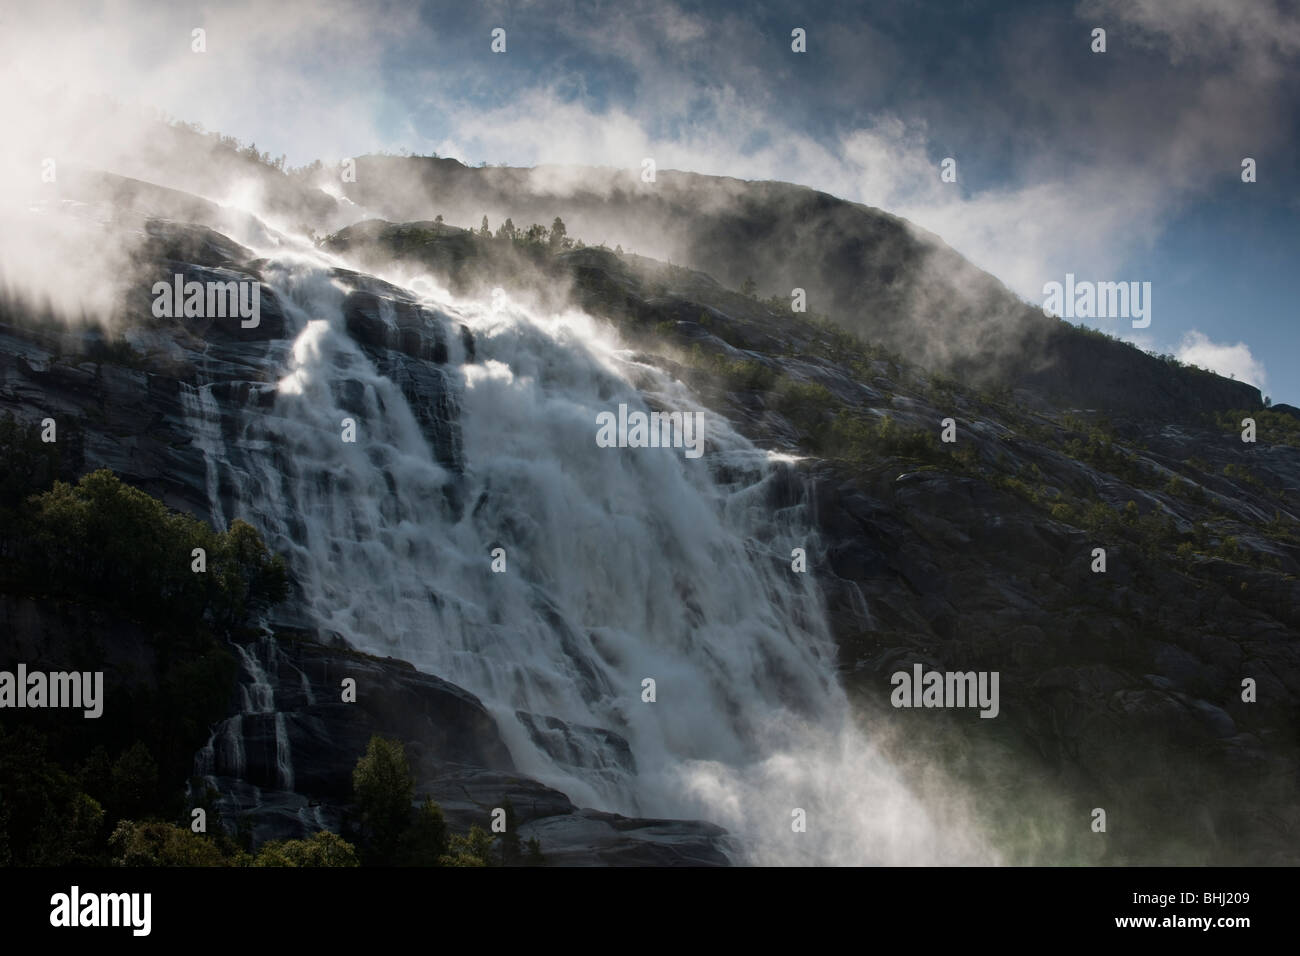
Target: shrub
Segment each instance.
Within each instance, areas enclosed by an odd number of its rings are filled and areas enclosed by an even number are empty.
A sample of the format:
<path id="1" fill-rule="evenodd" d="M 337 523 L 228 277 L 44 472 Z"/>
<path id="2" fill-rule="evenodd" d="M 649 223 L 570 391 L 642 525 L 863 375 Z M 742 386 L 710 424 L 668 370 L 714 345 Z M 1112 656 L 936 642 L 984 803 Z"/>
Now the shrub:
<path id="1" fill-rule="evenodd" d="M 831 420 L 831 413 L 837 403 L 833 395 L 825 386 L 815 383 L 797 382 L 784 377 L 774 390 L 776 409 L 801 431 L 801 444 L 805 444 L 813 451 L 823 450 Z"/>
<path id="2" fill-rule="evenodd" d="M 256 867 L 356 867 L 360 865 L 355 848 L 338 835 L 328 831 L 319 831 L 307 840 L 271 841 L 261 847 L 252 865 Z"/>
<path id="3" fill-rule="evenodd" d="M 1255 419 L 1257 430 L 1257 440 L 1262 443 L 1285 444 L 1300 447 L 1300 420 L 1286 413 L 1265 408 L 1254 410 L 1240 409 L 1225 411 L 1213 416 L 1215 426 L 1238 438 L 1242 429 L 1241 421 L 1247 417 Z"/>
<path id="4" fill-rule="evenodd" d="M 1057 502 L 1052 505 L 1050 511 L 1053 518 L 1062 522 L 1073 525 L 1078 523 L 1080 519 L 1074 507 L 1065 502 Z"/>
<path id="5" fill-rule="evenodd" d="M 951 464 L 953 459 L 942 449 L 935 433 L 927 429 L 909 429 L 899 426 L 890 415 L 884 415 L 873 422 L 843 409 L 834 420 L 830 429 L 829 443 L 834 453 L 851 460 L 865 461 L 891 457 Z"/>
<path id="6" fill-rule="evenodd" d="M 19 865 L 54 866 L 93 863 L 102 839 L 101 830 L 105 815 L 98 802 L 79 789 L 75 780 L 51 759 L 44 736 L 28 727 L 22 725 L 9 734 L 0 726 L 0 840 L 9 863 Z"/>
<path id="7" fill-rule="evenodd" d="M 489 833 L 477 825 L 473 825 L 465 836 L 458 835 L 451 837 L 449 851 L 439 862 L 444 866 L 469 867 L 482 867 L 491 865 L 491 846 L 493 839 Z"/>
<path id="8" fill-rule="evenodd" d="M 113 864 L 120 866 L 172 867 L 177 866 L 229 866 L 233 863 L 212 838 L 172 824 L 163 822 L 138 822 L 123 820 L 118 824 L 108 842 Z"/>
<path id="9" fill-rule="evenodd" d="M 407 866 L 435 865 L 449 850 L 448 830 L 441 807 L 430 798 L 426 796 L 412 823 L 401 840 L 400 861 Z"/>

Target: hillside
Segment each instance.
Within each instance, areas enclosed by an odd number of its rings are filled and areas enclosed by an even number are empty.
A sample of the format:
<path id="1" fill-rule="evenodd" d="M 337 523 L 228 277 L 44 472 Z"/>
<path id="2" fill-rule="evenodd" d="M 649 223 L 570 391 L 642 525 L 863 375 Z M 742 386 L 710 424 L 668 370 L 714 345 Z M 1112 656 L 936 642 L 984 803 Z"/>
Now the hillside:
<path id="1" fill-rule="evenodd" d="M 340 264 L 303 263 L 313 246 L 185 191 L 99 173 L 67 178 L 61 197 L 114 212 L 80 228 L 129 255 L 124 294 L 108 328 L 63 322 L 26 297 L 8 296 L 0 310 L 0 410 L 31 426 L 52 415 L 68 437 L 65 478 L 102 469 L 217 528 L 240 517 L 284 556 L 294 582 L 288 598 L 244 633 L 218 634 L 240 665 L 202 758 L 230 817 L 246 816 L 261 838 L 302 836 L 343 816 L 347 771 L 369 731 L 395 734 L 416 754 L 420 782 L 465 826 L 507 794 L 555 862 L 725 862 L 734 850 L 715 823 L 618 813 L 520 769 L 520 751 L 586 792 L 634 802 L 654 741 L 614 679 L 634 673 L 620 627 L 652 626 L 682 674 L 699 674 L 738 743 L 757 716 L 789 696 L 815 715 L 825 696 L 812 608 L 823 608 L 838 680 L 867 731 L 917 792 L 972 794 L 974 820 L 1002 859 L 1018 862 L 1294 863 L 1300 763 L 1300 422 L 1285 409 L 1264 410 L 1255 388 L 1171 364 L 1040 315 L 935 241 L 889 215 L 786 184 L 748 184 L 663 172 L 654 187 L 617 189 L 594 174 L 559 199 L 524 171 L 364 157 L 346 194 L 374 218 L 329 232 L 316 245 Z M 674 381 L 698 398 L 730 445 L 709 458 L 707 479 L 593 457 L 585 402 L 631 395 L 651 408 L 675 399 Z M 891 709 L 889 675 L 909 666 L 1002 673 L 1001 719 Z M 191 279 L 261 281 L 260 321 L 154 318 L 147 290 L 178 272 Z M 434 218 L 474 223 L 484 214 L 522 224 L 564 218 L 569 237 L 613 241 L 620 221 L 673 260 L 558 241 L 478 235 Z M 571 304 L 620 341 L 625 378 L 610 378 L 585 342 L 538 329 Z M 11 582 L 4 666 L 61 626 Z M 347 666 L 369 675 L 378 698 L 410 702 L 353 715 L 323 698 Z M 537 408 L 469 404 L 469 387 L 504 379 L 537 384 Z M 138 659 L 141 636 L 118 620 L 84 626 L 107 660 Z M 701 506 L 689 528 L 665 490 L 748 516 L 713 529 L 709 549 L 690 550 L 711 511 Z M 504 543 L 524 581 L 498 603 L 478 554 Z M 584 495 L 619 481 L 610 500 L 580 535 L 566 521 Z M 606 606 L 555 568 L 589 553 Z M 809 584 L 789 584 L 789 541 L 811 541 Z M 498 286 L 516 303 L 507 335 L 483 304 Z M 336 429 L 344 413 L 362 424 L 360 449 L 341 448 Z M 461 299 L 425 298 L 400 276 L 425 276 Z M 814 315 L 791 313 L 784 292 L 806 286 Z M 528 443 L 533 432 L 551 426 L 582 444 Z M 1114 825 L 1102 836 L 1087 827 L 1090 809 L 1105 806 Z M 730 615 L 762 602 L 763 613 L 724 634 Z M 306 368 L 322 377 L 294 393 L 283 382 Z M 618 557 L 640 577 L 600 576 Z M 776 456 L 744 466 L 745 442 Z M 1256 442 L 1240 440 L 1245 417 L 1256 420 Z M 254 687 L 271 704 L 248 710 Z"/>

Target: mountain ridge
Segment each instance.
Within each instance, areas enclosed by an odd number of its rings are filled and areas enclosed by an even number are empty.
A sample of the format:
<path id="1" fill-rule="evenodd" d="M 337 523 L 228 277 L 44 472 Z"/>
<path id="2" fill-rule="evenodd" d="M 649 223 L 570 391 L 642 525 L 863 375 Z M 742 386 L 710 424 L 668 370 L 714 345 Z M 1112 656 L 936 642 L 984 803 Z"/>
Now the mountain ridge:
<path id="1" fill-rule="evenodd" d="M 1286 808 L 1298 761 L 1293 739 L 1300 683 L 1294 643 L 1300 546 L 1295 509 L 1300 446 L 1286 410 L 1184 407 L 1177 421 L 1161 420 L 1147 406 L 1115 419 L 1050 406 L 1033 388 L 972 388 L 880 345 L 864 343 L 824 317 L 796 322 L 778 303 L 735 292 L 705 273 L 595 247 L 564 250 L 536 242 L 489 239 L 434 222 L 371 223 L 338 229 L 321 246 L 367 269 L 405 263 L 468 293 L 518 279 L 522 291 L 552 281 L 558 294 L 617 327 L 630 346 L 693 387 L 705 403 L 763 447 L 796 459 L 770 501 L 775 510 L 793 507 L 807 489 L 825 546 L 811 557 L 828 605 L 843 677 L 886 738 L 907 726 L 914 759 L 920 727 L 933 731 L 953 773 L 991 798 L 996 810 L 986 822 L 1022 857 L 1114 862 L 1290 859 L 1276 841 L 1293 823 Z M 205 384 L 216 401 L 215 424 L 223 440 L 236 437 L 235 411 L 269 406 L 274 384 L 258 369 L 286 349 L 283 305 L 290 292 L 248 248 L 211 226 L 149 218 L 184 198 L 111 180 L 111 200 L 131 210 L 142 259 L 129 327 L 71 328 L 7 302 L 0 320 L 0 406 L 33 423 L 54 408 L 79 420 L 85 467 L 108 466 L 187 511 L 209 515 L 212 495 L 194 430 L 205 420 L 183 398 Z M 374 276 L 338 268 L 334 276 L 353 288 L 344 303 L 346 332 L 430 417 L 419 424 L 447 462 L 457 457 L 437 399 L 446 328 L 427 339 L 428 320 L 409 294 Z M 889 714 L 881 700 L 892 668 L 919 660 L 932 667 L 990 667 L 1004 670 L 1004 719 L 963 727 Z M 176 270 L 199 277 L 218 267 L 263 280 L 262 324 L 254 336 L 216 323 L 194 328 L 149 317 L 144 279 Z M 1123 808 L 1148 836 L 1125 843 L 1056 831 L 1091 800 Z M 1011 807 L 1055 834 L 1048 850 L 1016 842 Z M 1228 410 L 1260 415 L 1259 446 L 1242 444 Z M 1089 551 L 1099 541 L 1109 550 L 1114 578 L 1087 573 Z M 1264 692 L 1257 706 L 1239 700 L 1240 677 L 1256 678 Z M 179 214 L 231 218 L 216 205 L 183 203 Z M 960 440 L 950 449 L 936 439 L 943 418 L 953 417 Z M 687 835 L 706 856 L 716 833 Z M 1028 778 L 1017 795 L 999 773 Z M 1156 749 L 1167 756 L 1153 765 L 1139 759 Z M 1171 793 L 1167 779 L 1199 783 Z M 590 859 L 590 848 L 575 847 L 571 859 Z M 1250 393 L 1228 388 L 1223 402 Z M 1115 751 L 1115 739 L 1141 741 Z"/>

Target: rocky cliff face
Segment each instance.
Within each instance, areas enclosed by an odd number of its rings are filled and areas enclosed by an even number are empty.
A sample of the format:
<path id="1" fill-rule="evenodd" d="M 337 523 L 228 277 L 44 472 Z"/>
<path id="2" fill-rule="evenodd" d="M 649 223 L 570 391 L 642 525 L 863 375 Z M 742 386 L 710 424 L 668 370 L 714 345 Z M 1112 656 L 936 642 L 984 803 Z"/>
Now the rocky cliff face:
<path id="1" fill-rule="evenodd" d="M 1295 821 L 1300 752 L 1297 492 L 1300 488 L 1300 448 L 1283 412 L 1268 414 L 1268 436 L 1246 444 L 1239 419 L 1205 411 L 1259 408 L 1257 391 L 1217 377 L 1170 377 L 1159 360 L 1111 342 L 1120 362 L 1101 365 L 1080 389 L 1111 390 L 1121 398 L 1099 407 L 1176 408 L 1172 421 L 1152 412 L 1107 416 L 1057 403 L 1061 391 L 1030 384 L 1011 394 L 968 389 L 849 343 L 830 329 L 801 326 L 770 305 L 730 292 L 704 275 L 590 248 L 563 254 L 559 267 L 591 312 L 611 317 L 630 338 L 675 370 L 758 442 L 785 453 L 805 453 L 821 429 L 847 411 L 932 440 L 951 415 L 957 432 L 952 456 L 923 441 L 900 454 L 882 434 L 868 459 L 805 458 L 800 479 L 812 486 L 823 547 L 818 574 L 832 613 L 845 680 L 890 728 L 907 727 L 907 750 L 936 753 L 995 803 L 988 824 L 1016 842 L 1010 820 L 1085 819 L 1093 807 L 1108 807 L 1126 820 L 1127 835 L 1113 842 L 1042 835 L 1025 852 L 1113 862 L 1290 860 L 1283 836 Z M 890 711 L 890 675 L 920 662 L 929 670 L 999 670 L 1005 702 L 1001 720 L 964 723 Z M 409 230 L 369 225 L 361 239 L 371 248 L 459 276 L 440 234 L 414 245 Z M 1062 338 L 1063 366 L 1080 369 L 1096 355 L 1071 352 Z M 357 232 L 346 230 L 326 242 L 359 253 Z M 1242 700 L 1247 678 L 1262 692 L 1252 703 Z M 1093 570 L 1098 546 L 1106 550 L 1105 572 Z M 812 388 L 802 403 L 788 396 Z"/>
<path id="2" fill-rule="evenodd" d="M 357 181 L 343 186 L 348 198 L 386 220 L 430 219 L 441 214 L 450 222 L 475 223 L 486 213 L 494 225 L 511 216 L 518 227 L 563 216 L 571 234 L 688 266 L 735 290 L 750 278 L 762 296 L 775 295 L 788 307 L 792 288 L 805 290 L 808 309 L 829 316 L 836 324 L 935 370 L 981 384 L 1000 383 L 1039 390 L 1057 402 L 1171 419 L 1223 407 L 1258 407 L 1260 396 L 1252 386 L 1166 366 L 1134 349 L 1043 315 L 1039 303 L 1027 304 L 930 233 L 883 211 L 788 183 L 743 181 L 661 169 L 653 183 L 641 183 L 638 170 L 468 168 L 453 160 L 370 156 L 359 159 Z M 442 243 L 440 255 L 452 256 L 450 244 Z"/>
<path id="3" fill-rule="evenodd" d="M 242 821 L 257 841 L 302 837 L 323 827 L 338 830 L 350 798 L 352 769 L 374 733 L 404 741 L 422 794 L 438 799 L 452 828 L 487 825 L 492 808 L 511 798 L 524 840 L 537 834 L 549 862 L 569 864 L 725 865 L 728 861 L 722 828 L 701 822 L 635 819 L 576 807 L 565 795 L 517 773 L 494 722 L 473 694 L 400 661 L 373 658 L 349 649 L 337 635 L 302 629 L 303 616 L 291 601 L 263 638 L 233 646 L 240 669 L 227 717 L 215 726 L 207 746 L 196 755 L 195 772 L 220 795 L 216 805 L 228 822 Z M 134 317 L 116 340 L 95 327 L 78 329 L 38 319 L 27 304 L 9 301 L 0 326 L 0 407 L 24 421 L 59 421 L 69 465 L 76 472 L 106 467 L 174 507 L 218 523 L 232 516 L 232 488 L 209 483 L 209 458 L 237 426 L 228 409 L 268 403 L 276 383 L 267 376 L 287 347 L 284 309 L 272 283 L 262 291 L 260 326 L 244 330 L 236 318 L 173 322 L 151 320 L 148 298 L 139 293 L 123 310 Z M 340 270 L 347 330 L 407 398 L 438 461 L 453 472 L 460 466 L 459 433 L 441 367 L 449 358 L 442 327 L 402 290 L 369 276 Z M 180 273 L 186 280 L 270 279 L 248 250 L 205 226 L 144 218 L 132 240 L 141 251 L 137 291 Z M 6 658 L 66 667 L 49 635 L 72 635 L 71 623 L 27 603 L 8 612 Z M 88 638 L 116 668 L 141 656 L 130 628 L 100 624 Z M 342 701 L 343 678 L 356 681 L 355 703 Z M 472 355 L 472 340 L 463 329 L 462 353 Z M 131 670 L 149 672 L 148 659 Z M 231 460 L 236 481 L 242 463 Z"/>
<path id="4" fill-rule="evenodd" d="M 342 647 L 323 646 L 302 633 L 284 631 L 237 648 L 241 664 L 238 711 L 215 727 L 211 741 L 198 756 L 198 770 L 221 796 L 217 805 L 226 818 L 247 821 L 255 841 L 301 837 L 319 829 L 339 830 L 351 799 L 352 770 L 373 734 L 404 741 L 419 794 L 434 797 L 455 831 L 488 824 L 493 810 L 508 800 L 515 809 L 521 840 L 538 837 L 549 863 L 557 865 L 726 865 L 723 830 L 695 821 L 634 819 L 577 807 L 564 795 L 517 772 L 494 721 L 474 695 L 398 660 L 373 658 Z M 342 681 L 356 681 L 356 701 L 343 701 Z"/>
<path id="5" fill-rule="evenodd" d="M 1151 409 L 1179 405 L 1171 421 L 1152 411 L 1105 417 L 1048 401 L 1032 386 L 1008 395 L 944 387 L 839 341 L 803 337 L 785 321 L 694 276 L 677 280 L 663 301 L 632 285 L 624 300 L 634 329 L 661 310 L 676 317 L 670 335 L 710 352 L 763 363 L 785 379 L 825 388 L 809 410 L 771 390 L 733 388 L 713 399 L 765 443 L 797 453 L 832 415 L 863 408 L 873 420 L 933 437 L 950 416 L 955 426 L 954 454 L 890 453 L 888 431 L 876 430 L 877 450 L 865 460 L 805 460 L 824 543 L 822 582 L 831 609 L 845 679 L 888 728 L 903 728 L 905 752 L 928 751 L 985 795 L 989 826 L 1025 853 L 1099 861 L 1291 861 L 1286 835 L 1295 826 L 1300 782 L 1300 525 L 1300 437 L 1283 412 L 1268 415 L 1268 435 L 1251 444 L 1241 441 L 1242 412 L 1215 417 L 1197 409 L 1258 409 L 1236 382 L 1210 381 L 1185 405 L 1154 359 L 1129 349 L 1118 367 L 1130 373 L 1109 386 L 1131 398 L 1152 392 Z M 889 709 L 890 675 L 920 662 L 928 669 L 1000 671 L 1004 704 L 999 720 L 946 720 Z M 1057 835 L 1050 820 L 1083 819 L 1097 806 L 1124 822 L 1121 836 Z M 608 291 L 616 282 L 593 274 L 584 287 Z M 1268 691 L 1244 702 L 1243 680 Z M 687 362 L 681 371 L 702 384 L 708 378 Z M 1096 571 L 1096 547 L 1105 549 L 1105 571 Z M 1108 365 L 1094 383 L 1120 373 Z"/>
<path id="6" fill-rule="evenodd" d="M 1114 342 L 1078 349 L 1074 336 L 1047 329 L 1040 341 L 1060 352 L 1054 371 L 1028 371 L 1015 390 L 970 388 L 730 290 L 704 274 L 589 248 L 545 259 L 544 274 L 562 278 L 588 312 L 609 320 L 653 363 L 671 370 L 758 445 L 800 457 L 772 508 L 810 497 L 820 540 L 809 562 L 830 612 L 843 678 L 877 733 L 917 772 L 936 762 L 984 799 L 984 823 L 1016 858 L 1121 862 L 1293 862 L 1300 760 L 1300 510 L 1300 454 L 1293 430 L 1258 411 L 1258 392 L 1232 382 L 1191 376 Z M 553 862 L 725 863 L 727 836 L 709 823 L 634 819 L 574 807 L 567 796 L 517 773 L 495 723 L 472 694 L 400 662 L 358 655 L 312 629 L 292 603 L 262 639 L 239 645 L 240 674 L 229 713 L 196 761 L 233 815 L 247 815 L 260 839 L 295 835 L 340 821 L 351 769 L 371 732 L 406 740 L 420 781 L 457 826 L 479 821 L 507 795 Z M 82 468 L 106 467 L 179 508 L 216 521 L 232 518 L 233 488 L 209 482 L 210 456 L 231 446 L 237 423 L 223 408 L 270 407 L 286 351 L 286 276 L 212 227 L 219 213 L 198 203 L 187 208 L 209 226 L 151 218 L 178 197 L 131 191 L 144 291 L 155 278 L 256 278 L 265 282 L 257 330 L 232 320 L 153 321 L 141 292 L 125 311 L 133 317 L 119 338 L 42 320 L 12 301 L 0 317 L 0 409 L 28 421 L 68 421 Z M 443 493 L 460 509 L 454 477 L 464 458 L 446 365 L 473 359 L 473 340 L 398 288 L 364 273 L 337 270 L 348 333 L 418 411 L 418 426 L 451 478 Z M 457 230 L 379 225 L 337 233 L 324 244 L 358 262 L 406 259 L 449 281 L 496 282 L 493 248 Z M 901 712 L 889 708 L 890 674 L 918 663 L 941 670 L 998 670 L 1003 677 L 1000 720 Z M 1261 420 L 1258 443 L 1243 444 L 1239 426 L 1212 414 L 1252 408 Z M 870 259 L 886 287 L 909 281 L 910 258 L 887 268 Z M 1088 832 L 1088 813 L 1104 806 L 1113 822 L 1106 836 Z M 826 281 L 846 282 L 863 263 L 826 263 Z M 340 680 L 358 676 L 357 704 L 341 703 Z M 253 467 L 233 458 L 223 481 L 237 481 Z M 599 728 L 537 726 L 560 735 L 603 733 Z M 936 440 L 947 417 L 957 429 L 951 448 Z M 854 301 L 844 308 L 875 309 L 894 300 Z M 1104 573 L 1093 570 L 1096 548 L 1106 549 Z M 1254 702 L 1243 701 L 1243 679 L 1258 688 Z"/>

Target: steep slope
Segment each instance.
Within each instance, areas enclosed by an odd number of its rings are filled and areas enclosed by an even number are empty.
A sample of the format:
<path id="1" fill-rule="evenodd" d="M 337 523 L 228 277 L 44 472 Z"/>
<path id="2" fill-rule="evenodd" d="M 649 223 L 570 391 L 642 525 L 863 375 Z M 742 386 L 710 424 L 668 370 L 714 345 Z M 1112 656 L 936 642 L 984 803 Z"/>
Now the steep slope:
<path id="1" fill-rule="evenodd" d="M 1251 386 L 1164 364 L 1126 345 L 1047 317 L 948 247 L 940 238 L 883 211 L 785 182 L 751 182 L 661 169 L 652 184 L 640 181 L 639 170 L 563 168 L 469 168 L 448 159 L 368 156 L 357 159 L 356 181 L 338 184 L 348 198 L 373 215 L 400 220 L 443 218 L 471 226 L 486 214 L 495 225 L 510 217 L 519 225 L 562 217 L 571 234 L 694 268 L 735 289 L 751 278 L 762 296 L 774 295 L 789 304 L 792 288 L 805 289 L 809 309 L 874 343 L 893 349 L 916 363 L 979 385 L 999 384 L 1028 387 L 1057 402 L 1178 419 L 1215 408 L 1259 406 L 1260 396 Z"/>
<path id="2" fill-rule="evenodd" d="M 434 220 L 473 226 L 486 214 L 495 228 L 509 216 L 521 227 L 563 217 L 571 234 L 705 272 L 732 289 L 752 278 L 759 292 L 788 302 L 793 288 L 805 290 L 808 308 L 871 342 L 891 348 L 918 364 L 977 386 L 1026 387 L 1053 402 L 1178 421 L 1217 408 L 1258 407 L 1261 398 L 1254 387 L 1155 359 L 1126 344 L 1043 315 L 1038 302 L 1026 303 L 930 233 L 886 212 L 790 183 L 740 180 L 663 169 L 647 184 L 637 168 L 539 167 L 535 169 L 465 166 L 455 160 L 432 157 L 360 156 L 344 169 L 318 165 L 292 175 L 185 126 L 160 124 L 143 149 L 115 166 L 138 178 L 228 203 L 232 196 L 251 197 L 278 228 L 326 233 L 369 216 L 393 221 Z M 54 187 L 63 198 L 91 201 L 111 190 L 118 205 L 127 200 L 140 212 L 197 222 L 222 230 L 232 210 L 180 215 L 158 187 L 87 182 L 82 173 Z M 1153 322 L 1162 323 L 1158 287 Z"/>
<path id="3" fill-rule="evenodd" d="M 423 654 L 430 620 L 448 653 L 415 660 L 423 670 L 476 691 L 511 749 L 586 793 L 578 803 L 641 799 L 628 758 L 656 752 L 599 685 L 645 671 L 624 661 L 648 633 L 665 642 L 718 711 L 684 710 L 680 739 L 695 747 L 702 726 L 741 749 L 774 700 L 837 706 L 820 664 L 819 619 L 874 745 L 815 769 L 855 785 L 835 837 L 851 860 L 987 858 L 986 833 L 1007 859 L 1289 863 L 1297 800 L 1297 507 L 1300 461 L 1294 418 L 1261 410 L 1254 389 L 1173 368 L 1112 342 L 1134 370 L 1103 406 L 1054 408 L 1042 383 L 974 390 L 891 351 L 726 288 L 705 274 L 593 248 L 561 252 L 525 242 L 486 240 L 434 223 L 364 223 L 321 243 L 354 268 L 324 267 L 283 236 L 275 256 L 255 257 L 268 232 L 220 208 L 128 183 L 139 272 L 113 332 L 67 331 L 20 302 L 7 305 L 0 342 L 0 405 L 26 420 L 73 419 L 86 468 L 106 465 L 177 506 L 220 521 L 241 513 L 284 549 L 300 573 L 295 613 L 269 623 L 408 657 Z M 617 456 L 592 457 L 593 409 L 625 401 L 651 408 L 695 408 L 677 378 L 718 418 L 710 428 L 712 478 L 702 486 L 673 466 L 607 473 Z M 651 835 L 661 848 L 620 844 L 629 859 L 719 859 L 721 834 L 704 824 L 632 824 L 564 811 L 535 822 L 575 861 L 600 858 L 610 833 Z M 1000 670 L 1004 695 L 998 720 L 889 708 L 890 674 L 913 666 Z M 167 323 L 149 319 L 149 285 L 178 271 L 191 279 L 255 277 L 264 282 L 259 328 L 203 318 Z M 249 713 L 246 753 L 279 751 L 278 713 L 297 752 L 320 712 L 297 722 L 299 674 L 266 649 L 246 648 L 242 684 L 273 687 L 281 706 Z M 471 817 L 500 788 L 502 768 L 482 765 L 461 776 L 429 763 L 427 785 Z M 480 563 L 496 544 L 537 567 L 583 569 L 532 576 L 493 616 Z M 760 760 L 758 778 L 699 775 L 695 782 L 729 795 L 769 794 L 793 807 L 808 794 Z M 555 651 L 520 663 L 582 690 L 563 714 L 536 706 L 536 674 L 502 680 L 521 646 Z M 605 628 L 573 627 L 574 585 L 608 584 Z M 225 790 L 284 786 L 283 768 L 264 757 L 255 772 L 227 759 Z M 304 796 L 281 803 L 249 790 L 266 826 L 296 817 Z M 603 576 L 593 540 L 640 565 L 627 580 Z M 363 425 L 363 450 L 339 456 L 337 428 L 348 414 Z M 529 305 L 530 292 L 559 307 L 569 298 L 611 328 Z M 702 492 L 710 504 L 679 528 L 672 508 Z M 176 205 L 206 228 L 149 219 L 154 208 Z M 809 573 L 788 590 L 794 545 L 809 547 Z M 602 514 L 577 507 L 621 487 L 632 491 Z M 978 837 L 962 845 L 971 828 L 962 792 L 979 794 Z M 1107 835 L 1091 833 L 1088 813 L 1100 805 L 1112 814 Z M 1259 419 L 1259 442 L 1241 443 L 1239 417 Z M 730 606 L 760 610 L 728 635 Z M 506 316 L 495 317 L 486 290 L 507 292 Z M 573 807 L 532 782 L 534 803 Z M 1107 548 L 1106 573 L 1092 572 L 1093 547 Z M 928 791 L 939 765 L 958 783 Z M 1256 681 L 1258 700 L 1242 701 L 1242 679 Z M 454 303 L 418 274 L 466 296 Z M 936 440 L 951 416 L 957 442 Z M 607 623 L 633 614 L 626 636 Z M 1178 411 L 1166 422 L 1144 400 Z M 713 739 L 686 754 L 708 759 Z"/>
<path id="4" fill-rule="evenodd" d="M 828 599 L 845 677 L 863 705 L 884 715 L 875 732 L 902 735 L 903 753 L 923 752 L 954 768 L 989 801 L 987 824 L 1030 856 L 1128 861 L 1290 861 L 1285 835 L 1295 824 L 1300 732 L 1300 585 L 1300 429 L 1286 412 L 1247 407 L 1164 422 L 1143 413 L 1105 417 L 1092 410 L 1051 407 L 1035 389 L 974 391 L 821 324 L 798 322 L 770 304 L 726 290 L 705 275 L 601 249 L 582 249 L 537 259 L 547 282 L 566 284 L 588 312 L 609 317 L 650 362 L 672 369 L 761 446 L 804 456 L 801 481 L 811 483 L 823 548 L 813 570 Z M 420 265 L 468 289 L 499 282 L 522 293 L 541 284 L 525 265 L 537 252 L 437 226 L 370 224 L 340 232 L 326 243 L 375 264 L 387 255 L 398 269 Z M 889 709 L 890 675 L 919 662 L 939 670 L 999 670 L 1006 703 L 999 720 L 963 721 Z M 1110 841 L 1088 831 L 1089 812 L 1100 805 L 1126 822 Z M 1258 419 L 1258 442 L 1241 441 L 1242 418 Z M 956 443 L 937 440 L 948 417 L 954 418 Z M 1254 702 L 1242 700 L 1246 678 L 1262 689 Z M 1093 572 L 1097 546 L 1108 552 L 1105 573 Z"/>
<path id="5" fill-rule="evenodd" d="M 405 665 L 355 653 L 335 628 L 388 650 L 370 615 L 348 623 L 344 592 L 392 607 L 386 575 L 346 576 L 328 582 L 337 606 L 322 608 L 311 572 L 337 561 L 341 543 L 362 561 L 372 541 L 356 530 L 352 492 L 330 501 L 326 514 L 311 515 L 302 500 L 276 510 L 275 499 L 323 490 L 335 474 L 312 474 L 298 490 L 288 487 L 317 437 L 294 426 L 292 400 L 275 410 L 278 379 L 293 372 L 295 336 L 311 323 L 295 302 L 295 277 L 207 227 L 127 217 L 103 235 L 131 246 L 137 265 L 109 338 L 97 327 L 70 327 L 20 301 L 6 300 L 0 325 L 3 407 L 25 423 L 55 420 L 75 474 L 105 466 L 176 507 L 222 525 L 242 514 L 291 550 L 297 596 L 261 637 L 250 635 L 232 645 L 239 675 L 229 691 L 231 709 L 194 760 L 194 771 L 220 794 L 216 805 L 230 824 L 241 820 L 261 842 L 337 825 L 350 796 L 351 769 L 371 733 L 393 735 L 409 744 L 421 791 L 441 800 L 452 826 L 485 825 L 492 807 L 512 798 L 523 838 L 543 827 L 543 849 L 554 863 L 726 863 L 720 828 L 700 822 L 637 818 L 579 809 L 566 796 L 518 771 L 495 722 L 474 694 Z M 333 300 L 335 341 L 359 367 L 326 385 L 358 419 L 408 430 L 387 440 L 405 441 L 412 458 L 390 481 L 408 480 L 420 454 L 450 513 L 464 514 L 459 423 L 443 369 L 449 361 L 445 323 L 395 287 L 369 277 L 340 270 L 312 276 L 322 290 L 346 281 L 350 292 Z M 150 288 L 176 274 L 195 281 L 265 279 L 258 326 L 244 329 L 238 318 L 161 321 L 151 315 Z M 73 665 L 54 638 L 79 633 L 57 609 L 7 604 L 3 664 L 61 669 Z M 111 672 L 134 658 L 130 626 L 110 620 L 79 638 L 101 648 L 99 659 Z M 332 549 L 319 567 L 304 559 L 302 551 L 322 541 L 312 519 L 340 522 Z M 377 384 L 397 420 L 384 421 L 384 408 L 367 403 Z M 339 682 L 346 676 L 358 684 L 357 703 L 343 702 Z M 392 454 L 392 446 L 370 440 L 358 457 Z M 435 580 L 422 580 L 421 603 L 441 600 Z M 581 739 L 584 729 L 560 722 L 547 729 Z M 371 488 L 368 500 L 380 515 L 385 488 Z M 423 630 L 408 635 L 412 651 L 432 636 Z M 408 483 L 406 493 L 419 496 L 428 486 Z M 120 224 L 139 221 L 140 232 L 121 231 Z M 425 546 L 442 549 L 447 542 L 431 537 Z M 473 350 L 467 331 L 456 346 Z M 394 566 L 411 556 L 393 549 Z M 284 431 L 268 442 L 265 429 Z"/>

